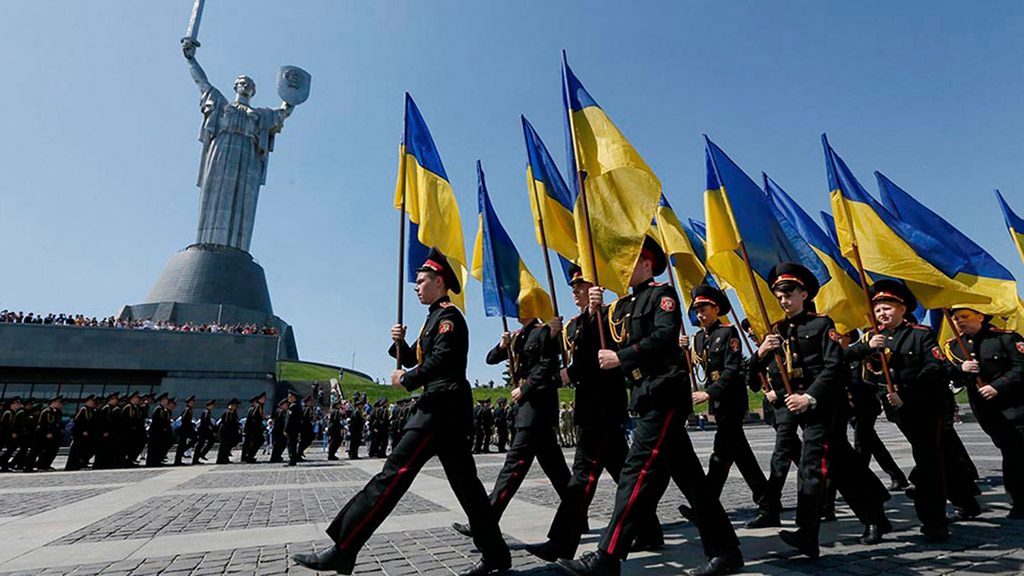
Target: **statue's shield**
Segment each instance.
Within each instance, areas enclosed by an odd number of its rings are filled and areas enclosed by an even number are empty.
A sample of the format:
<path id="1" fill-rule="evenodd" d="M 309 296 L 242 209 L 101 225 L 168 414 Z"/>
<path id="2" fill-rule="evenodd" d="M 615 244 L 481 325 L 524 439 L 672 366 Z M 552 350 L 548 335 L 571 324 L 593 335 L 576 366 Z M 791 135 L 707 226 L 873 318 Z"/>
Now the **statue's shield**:
<path id="1" fill-rule="evenodd" d="M 304 102 L 308 99 L 310 90 L 311 76 L 309 73 L 298 67 L 294 66 L 283 66 L 279 68 L 277 79 L 277 88 L 278 94 L 284 102 L 296 106 Z"/>

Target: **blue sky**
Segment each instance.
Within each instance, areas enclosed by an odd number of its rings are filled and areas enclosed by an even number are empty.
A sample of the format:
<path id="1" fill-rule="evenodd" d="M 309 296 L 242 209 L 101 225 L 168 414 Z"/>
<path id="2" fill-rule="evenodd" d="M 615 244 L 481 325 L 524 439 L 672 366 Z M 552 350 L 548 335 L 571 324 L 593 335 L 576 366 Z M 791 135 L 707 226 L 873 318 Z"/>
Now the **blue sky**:
<path id="1" fill-rule="evenodd" d="M 474 161 L 482 159 L 494 207 L 535 275 L 543 278 L 542 257 L 534 239 L 527 198 L 520 114 L 528 116 L 559 162 L 564 161 L 559 74 L 560 50 L 566 49 L 575 73 L 662 180 L 665 193 L 681 216 L 702 218 L 703 158 L 701 134 L 705 132 L 755 179 L 763 169 L 813 214 L 829 205 L 819 133 L 827 130 L 831 142 L 870 191 L 875 189 L 873 170 L 881 171 L 980 243 L 1020 278 L 1024 269 L 1007 235 L 991 190 L 999 187 L 1017 210 L 1024 212 L 1022 72 L 1024 4 L 1012 1 L 966 2 L 681 1 L 649 2 L 387 2 L 208 0 L 197 55 L 215 85 L 227 93 L 239 73 L 257 80 L 257 105 L 278 105 L 273 79 L 278 65 L 297 64 L 313 74 L 312 95 L 285 124 L 261 195 L 251 253 L 265 266 L 276 312 L 294 326 L 300 353 L 305 359 L 354 365 L 378 377 L 393 366 L 385 352 L 395 313 L 397 214 L 392 207 L 405 90 L 413 95 L 429 125 L 459 201 L 468 254 L 476 230 Z M 0 245 L 4 246 L 0 308 L 110 315 L 125 304 L 142 302 L 169 257 L 194 241 L 198 205 L 199 99 L 179 47 L 192 1 L 38 2 L 5 5 L 5 39 L 0 65 L 6 77 L 0 96 L 4 133 L 0 141 Z M 486 366 L 482 358 L 500 334 L 500 320 L 483 316 L 479 282 L 470 280 L 468 301 L 471 336 L 470 380 L 499 379 L 500 368 Z M 407 323 L 415 334 L 423 314 L 408 290 Z M 561 289 L 561 308 L 572 309 L 568 289 Z"/>

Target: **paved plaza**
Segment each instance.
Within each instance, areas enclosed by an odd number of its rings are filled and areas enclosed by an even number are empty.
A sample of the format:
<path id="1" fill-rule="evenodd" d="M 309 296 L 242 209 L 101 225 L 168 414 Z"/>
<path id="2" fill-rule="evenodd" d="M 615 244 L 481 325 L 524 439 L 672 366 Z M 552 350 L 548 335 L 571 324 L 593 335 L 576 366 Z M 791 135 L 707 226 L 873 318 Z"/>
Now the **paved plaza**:
<path id="1" fill-rule="evenodd" d="M 382 459 L 328 462 L 323 454 L 311 448 L 311 461 L 294 468 L 268 464 L 70 472 L 0 475 L 0 576 L 15 574 L 136 575 L 313 574 L 289 563 L 288 555 L 330 545 L 323 531 L 338 509 L 382 466 Z M 755 512 L 748 489 L 734 470 L 722 496 L 740 536 L 749 574 L 1024 574 L 1024 522 L 1005 519 L 1008 508 L 1001 486 L 998 453 L 976 424 L 966 423 L 957 427 L 982 476 L 984 514 L 976 521 L 954 526 L 949 543 L 929 545 L 919 536 L 911 502 L 900 492 L 886 506 L 896 528 L 883 545 L 868 548 L 855 542 L 863 528 L 840 502 L 838 521 L 822 525 L 822 558 L 815 562 L 796 557 L 778 538 L 776 529 L 750 530 L 741 527 Z M 465 519 L 436 459 L 428 463 L 407 494 L 359 555 L 356 574 L 444 576 L 465 567 L 477 558 L 472 542 L 449 529 L 451 522 Z M 558 500 L 536 464 L 502 520 L 502 529 L 513 549 L 514 573 L 540 576 L 563 574 L 556 566 L 540 561 L 522 550 L 522 543 L 543 541 Z M 623 566 L 625 575 L 678 574 L 703 560 L 695 529 L 681 520 L 675 507 L 684 500 L 672 485 L 658 509 L 667 537 L 663 551 L 633 555 Z M 611 513 L 614 485 L 606 475 L 601 481 L 591 512 L 591 532 L 584 537 L 582 551 L 593 549 Z M 909 447 L 892 425 L 880 421 L 877 429 L 903 468 L 909 472 L 912 462 Z M 746 429 L 762 467 L 766 470 L 775 433 L 768 427 L 754 424 Z M 477 456 L 478 472 L 489 490 L 501 465 L 503 454 Z M 714 433 L 693 431 L 691 435 L 703 463 L 708 460 Z M 795 489 L 795 468 L 786 491 L 784 523 L 792 527 Z"/>

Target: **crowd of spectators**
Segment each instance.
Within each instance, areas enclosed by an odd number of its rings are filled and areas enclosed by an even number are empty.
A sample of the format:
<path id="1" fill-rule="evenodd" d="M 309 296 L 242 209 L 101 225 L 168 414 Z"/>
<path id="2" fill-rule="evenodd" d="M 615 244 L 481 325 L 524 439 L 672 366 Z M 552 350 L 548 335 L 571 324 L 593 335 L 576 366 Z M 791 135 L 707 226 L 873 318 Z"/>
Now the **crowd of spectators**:
<path id="1" fill-rule="evenodd" d="M 51 313 L 45 316 L 28 313 L 3 310 L 0 314 L 0 323 L 12 323 L 75 326 L 183 332 L 208 332 L 212 333 L 279 335 L 277 328 L 272 326 L 239 323 L 231 325 L 221 325 L 215 322 L 196 324 L 191 322 L 180 325 L 163 321 L 155 322 L 150 318 L 142 320 L 110 317 L 102 318 L 88 317 L 81 315 Z"/>

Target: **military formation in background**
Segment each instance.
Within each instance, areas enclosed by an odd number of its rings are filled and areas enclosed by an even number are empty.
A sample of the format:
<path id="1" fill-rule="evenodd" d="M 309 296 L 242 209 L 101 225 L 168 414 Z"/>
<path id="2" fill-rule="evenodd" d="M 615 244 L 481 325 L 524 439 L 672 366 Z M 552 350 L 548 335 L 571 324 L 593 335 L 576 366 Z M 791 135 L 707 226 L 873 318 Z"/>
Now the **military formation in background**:
<path id="1" fill-rule="evenodd" d="M 364 436 L 370 440 L 370 457 L 382 457 L 399 442 L 415 399 L 405 397 L 392 404 L 382 397 L 367 418 L 365 398 L 351 402 L 336 400 L 327 412 L 309 394 L 303 398 L 291 390 L 272 413 L 266 413 L 266 393 L 251 398 L 245 415 L 240 414 L 241 401 L 235 397 L 219 412 L 216 400 L 207 401 L 197 416 L 195 395 L 180 401 L 164 392 L 156 396 L 135 391 L 125 396 L 115 391 L 102 398 L 89 394 L 69 419 L 64 414 L 65 398 L 58 396 L 41 403 L 29 398 L 14 397 L 4 400 L 0 414 L 0 471 L 51 471 L 60 447 L 70 443 L 65 470 L 106 469 L 206 463 L 210 451 L 216 446 L 216 464 L 229 464 L 237 448 L 239 463 L 259 463 L 261 453 L 270 452 L 269 463 L 283 463 L 287 451 L 289 466 L 305 460 L 303 454 L 318 440 L 322 440 L 329 460 L 339 460 L 337 454 L 347 440 L 349 458 L 358 459 Z"/>

